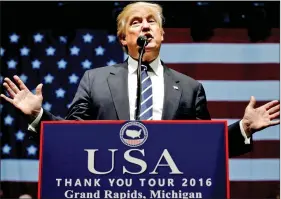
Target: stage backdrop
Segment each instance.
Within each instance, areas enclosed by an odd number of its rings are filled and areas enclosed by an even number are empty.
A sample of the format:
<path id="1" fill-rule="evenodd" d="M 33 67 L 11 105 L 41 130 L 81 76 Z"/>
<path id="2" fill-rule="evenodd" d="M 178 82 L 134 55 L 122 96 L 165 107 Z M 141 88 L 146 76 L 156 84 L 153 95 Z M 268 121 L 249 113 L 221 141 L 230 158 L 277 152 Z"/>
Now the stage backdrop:
<path id="1" fill-rule="evenodd" d="M 201 43 L 194 43 L 191 38 L 189 29 L 165 29 L 165 38 L 161 53 L 162 60 L 170 67 L 200 81 L 205 88 L 209 103 L 208 106 L 213 119 L 227 119 L 229 125 L 243 116 L 244 110 L 249 100 L 251 95 L 255 96 L 259 105 L 275 99 L 279 99 L 279 81 L 280 77 L 279 58 L 279 29 L 273 29 L 271 35 L 266 41 L 257 43 L 250 43 L 246 29 L 216 29 L 212 38 L 208 41 Z M 34 89 L 39 83 L 43 83 L 44 108 L 57 115 L 64 116 L 77 88 L 79 81 L 86 70 L 104 66 L 108 66 L 122 61 L 126 58 L 114 35 L 109 35 L 107 31 L 99 30 L 77 30 L 72 40 L 64 35 L 55 38 L 50 30 L 35 31 L 31 34 L 25 34 L 15 31 L 3 36 L 0 53 L 1 59 L 1 83 L 3 77 L 18 74 L 30 89 Z M 1 184 L 5 197 L 17 197 L 21 194 L 28 193 L 36 197 L 38 174 L 38 146 L 28 140 L 26 121 L 8 103 L 1 101 Z M 258 133 L 254 137 L 254 152 L 230 160 L 231 196 L 243 198 L 262 198 L 274 196 L 279 188 L 279 126 L 269 128 Z"/>

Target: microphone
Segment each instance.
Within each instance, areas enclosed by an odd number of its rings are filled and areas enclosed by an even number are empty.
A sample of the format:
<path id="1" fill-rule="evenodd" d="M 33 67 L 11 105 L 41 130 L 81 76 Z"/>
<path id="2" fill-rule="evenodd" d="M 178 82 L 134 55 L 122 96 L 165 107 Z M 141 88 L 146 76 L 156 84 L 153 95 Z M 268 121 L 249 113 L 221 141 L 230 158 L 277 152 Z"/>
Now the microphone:
<path id="1" fill-rule="evenodd" d="M 142 59 L 145 49 L 144 47 L 148 44 L 146 36 L 139 36 L 137 40 L 137 43 L 140 48 L 139 51 L 138 65 L 137 72 L 137 98 L 136 105 L 135 120 L 140 120 L 140 116 L 141 102 L 141 93 L 142 89 L 141 80 L 141 65 Z"/>
<path id="2" fill-rule="evenodd" d="M 139 46 L 142 48 L 147 45 L 147 37 L 145 36 L 139 36 L 137 40 L 138 47 Z"/>

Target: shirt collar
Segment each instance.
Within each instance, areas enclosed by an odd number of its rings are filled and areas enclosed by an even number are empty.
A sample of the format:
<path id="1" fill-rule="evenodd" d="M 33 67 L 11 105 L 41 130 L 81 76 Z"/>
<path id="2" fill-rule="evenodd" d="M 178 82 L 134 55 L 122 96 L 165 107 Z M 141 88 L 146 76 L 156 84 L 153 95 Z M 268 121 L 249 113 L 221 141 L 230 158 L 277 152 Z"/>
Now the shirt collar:
<path id="1" fill-rule="evenodd" d="M 154 61 L 149 64 L 153 71 L 157 76 L 161 75 L 161 71 L 163 70 L 163 67 L 160 61 L 160 57 L 158 56 Z M 128 62 L 128 70 L 130 74 L 132 74 L 136 72 L 137 70 L 138 65 L 138 61 L 137 61 L 130 56 L 129 55 Z"/>

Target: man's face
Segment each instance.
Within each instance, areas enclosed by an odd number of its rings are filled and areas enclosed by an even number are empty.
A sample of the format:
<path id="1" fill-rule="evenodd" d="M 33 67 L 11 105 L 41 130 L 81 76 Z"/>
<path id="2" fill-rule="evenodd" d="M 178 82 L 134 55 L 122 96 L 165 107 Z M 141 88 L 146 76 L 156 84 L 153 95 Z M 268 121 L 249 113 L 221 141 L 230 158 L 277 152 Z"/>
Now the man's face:
<path id="1" fill-rule="evenodd" d="M 144 7 L 139 7 L 132 10 L 128 18 L 125 30 L 125 39 L 121 40 L 122 44 L 127 46 L 129 55 L 138 60 L 139 53 L 138 52 L 139 47 L 137 44 L 137 40 L 140 35 L 145 35 L 148 39 L 148 43 L 145 49 L 145 53 L 143 57 L 143 61 L 151 61 L 155 59 L 159 54 L 161 43 L 163 40 L 163 33 L 162 29 L 157 21 L 156 14 L 150 8 Z"/>

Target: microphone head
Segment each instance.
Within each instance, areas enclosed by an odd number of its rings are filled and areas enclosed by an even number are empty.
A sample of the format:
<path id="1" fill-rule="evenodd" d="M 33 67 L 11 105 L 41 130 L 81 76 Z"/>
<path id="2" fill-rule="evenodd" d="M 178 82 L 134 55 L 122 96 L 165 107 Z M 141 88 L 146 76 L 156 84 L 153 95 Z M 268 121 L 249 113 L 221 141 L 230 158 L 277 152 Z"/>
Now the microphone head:
<path id="1" fill-rule="evenodd" d="M 143 45 L 147 45 L 147 37 L 145 36 L 139 36 L 137 40 L 137 42 L 138 46 L 143 47 L 145 46 Z"/>

